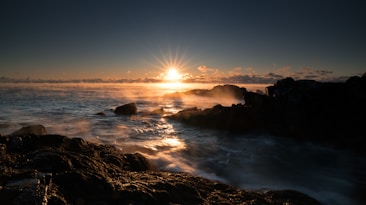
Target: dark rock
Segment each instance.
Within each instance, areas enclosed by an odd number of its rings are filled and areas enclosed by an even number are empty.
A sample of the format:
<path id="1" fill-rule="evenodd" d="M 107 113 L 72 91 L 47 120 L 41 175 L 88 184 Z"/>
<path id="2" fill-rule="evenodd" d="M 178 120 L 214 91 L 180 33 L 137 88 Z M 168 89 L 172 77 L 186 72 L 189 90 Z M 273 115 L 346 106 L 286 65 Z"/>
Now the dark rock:
<path id="1" fill-rule="evenodd" d="M 117 107 L 114 111 L 114 113 L 118 115 L 133 115 L 137 114 L 137 107 L 135 103 L 130 103 Z"/>
<path id="2" fill-rule="evenodd" d="M 205 109 L 203 110 L 195 108 L 191 108 L 183 110 L 173 115 L 167 116 L 167 118 L 178 120 L 184 123 L 197 126 L 204 128 L 208 128 L 223 129 L 234 131 L 245 131 L 254 130 L 261 127 L 264 123 L 262 118 L 260 116 L 256 116 L 258 113 L 248 107 L 240 106 L 233 105 L 232 107 L 226 107 L 219 105 L 217 105 L 212 108 Z"/>
<path id="3" fill-rule="evenodd" d="M 318 82 L 311 80 L 298 80 L 296 81 L 291 78 L 280 80 L 272 86 L 267 87 L 266 96 L 258 93 L 244 91 L 243 95 L 245 102 L 245 106 L 220 107 L 215 106 L 211 109 L 200 110 L 194 109 L 184 110 L 168 117 L 192 125 L 201 127 L 223 129 L 245 132 L 257 130 L 265 131 L 277 135 L 290 137 L 294 139 L 301 140 L 313 141 L 337 146 L 341 148 L 357 150 L 363 152 L 366 150 L 366 143 L 364 127 L 364 116 L 366 116 L 366 76 L 361 77 L 352 77 L 347 82 L 341 83 Z"/>
<path id="4" fill-rule="evenodd" d="M 94 115 L 102 116 L 106 116 L 107 115 L 103 112 L 99 112 Z"/>
<path id="5" fill-rule="evenodd" d="M 0 196 L 2 204 L 137 204 L 250 204 L 282 204 L 286 203 L 297 204 L 320 204 L 317 201 L 303 194 L 293 191 L 248 191 L 237 189 L 231 186 L 183 173 L 173 173 L 153 171 L 148 160 L 140 154 L 125 154 L 111 146 L 93 144 L 78 138 L 71 139 L 60 135 L 24 135 L 22 136 L 3 136 L 2 145 L 8 147 L 15 138 L 19 140 L 18 146 L 6 150 L 7 158 L 0 158 Z"/>
<path id="6" fill-rule="evenodd" d="M 267 105 L 272 102 L 269 101 L 271 101 L 270 97 L 263 94 L 259 94 L 258 92 L 243 92 L 245 104 L 247 106 L 254 106 L 258 107 L 269 106 Z"/>
<path id="7" fill-rule="evenodd" d="M 234 85 L 218 85 L 220 86 L 216 86 L 211 90 L 209 95 L 215 97 L 225 98 L 226 97 L 230 97 L 238 99 L 242 99 L 243 93 L 243 92 L 247 90 Z"/>
<path id="8" fill-rule="evenodd" d="M 156 109 L 151 111 L 146 111 L 142 113 L 143 116 L 154 115 L 162 115 L 166 114 L 166 110 L 165 112 L 164 108 L 158 108 L 160 109 Z"/>
<path id="9" fill-rule="evenodd" d="M 246 90 L 245 88 L 241 88 L 237 86 L 233 85 L 219 85 L 210 90 L 202 89 L 196 89 L 184 92 L 178 92 L 165 95 L 165 97 L 177 98 L 181 98 L 187 96 L 193 95 L 203 97 L 209 97 L 224 98 L 241 99 L 243 98 L 243 94 Z"/>
<path id="10" fill-rule="evenodd" d="M 47 132 L 44 126 L 42 125 L 33 125 L 31 126 L 23 127 L 19 130 L 16 131 L 11 134 L 14 135 L 25 135 L 29 134 L 40 135 L 46 135 L 47 133 Z"/>

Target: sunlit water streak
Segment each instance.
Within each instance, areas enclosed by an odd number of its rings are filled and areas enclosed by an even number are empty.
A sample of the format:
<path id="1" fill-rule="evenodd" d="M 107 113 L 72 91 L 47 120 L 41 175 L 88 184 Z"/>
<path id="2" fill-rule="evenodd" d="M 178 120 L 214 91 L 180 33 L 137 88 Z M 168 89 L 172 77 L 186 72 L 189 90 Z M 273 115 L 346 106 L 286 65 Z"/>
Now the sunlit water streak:
<path id="1" fill-rule="evenodd" d="M 294 189 L 308 194 L 327 204 L 358 204 L 354 199 L 358 193 L 358 186 L 365 186 L 364 158 L 354 156 L 348 153 L 323 146 L 306 143 L 299 144 L 293 141 L 264 134 L 235 134 L 228 132 L 200 129 L 183 125 L 167 119 L 160 115 L 149 115 L 148 111 L 162 108 L 168 113 L 174 113 L 182 109 L 195 106 L 201 108 L 210 107 L 218 103 L 229 106 L 238 103 L 244 103 L 240 100 L 229 100 L 202 98 L 174 99 L 162 98 L 164 94 L 179 91 L 185 91 L 195 88 L 211 89 L 214 85 L 210 84 L 81 84 L 0 84 L 0 133 L 8 134 L 26 125 L 43 124 L 49 133 L 61 134 L 72 137 L 80 137 L 94 142 L 114 145 L 125 152 L 139 152 L 147 156 L 156 167 L 163 170 L 176 171 L 183 171 L 231 184 L 238 187 L 250 189 Z M 118 106 L 130 102 L 136 102 L 140 113 L 135 116 L 115 116 L 111 110 Z M 250 90 L 264 89 L 264 85 L 241 85 Z M 96 116 L 96 112 L 104 112 L 107 116 Z"/>

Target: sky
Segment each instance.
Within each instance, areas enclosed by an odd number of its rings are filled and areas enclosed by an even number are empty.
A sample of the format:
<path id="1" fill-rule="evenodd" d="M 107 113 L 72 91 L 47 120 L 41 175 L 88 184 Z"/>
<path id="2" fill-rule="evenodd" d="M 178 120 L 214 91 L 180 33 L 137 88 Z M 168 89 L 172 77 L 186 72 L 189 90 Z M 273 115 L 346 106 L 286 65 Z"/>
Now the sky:
<path id="1" fill-rule="evenodd" d="M 185 81 L 210 81 L 219 80 L 251 82 L 255 79 L 275 79 L 285 77 L 293 77 L 297 79 L 306 79 L 327 80 L 341 78 L 345 76 L 361 75 L 366 72 L 366 7 L 362 1 L 347 0 L 343 1 L 305 0 L 293 1 L 275 0 L 271 1 L 223 0 L 193 0 L 150 1 L 130 0 L 90 0 L 86 1 L 70 0 L 3 0 L 0 4 L 0 77 L 12 78 L 51 79 L 164 79 L 169 66 L 175 66 Z"/>

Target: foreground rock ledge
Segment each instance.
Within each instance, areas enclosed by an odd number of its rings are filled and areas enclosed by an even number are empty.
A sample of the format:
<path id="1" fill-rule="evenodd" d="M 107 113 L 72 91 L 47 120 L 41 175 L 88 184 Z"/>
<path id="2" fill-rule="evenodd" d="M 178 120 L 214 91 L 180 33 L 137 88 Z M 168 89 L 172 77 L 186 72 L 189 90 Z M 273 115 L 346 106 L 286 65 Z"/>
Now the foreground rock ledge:
<path id="1" fill-rule="evenodd" d="M 1 204 L 305 204 L 321 204 L 315 200 L 301 193 L 294 191 L 260 191 L 256 192 L 237 189 L 231 186 L 183 173 L 174 173 L 154 171 L 146 158 L 139 154 L 124 154 L 111 146 L 93 144 L 78 138 L 71 139 L 61 135 L 13 135 L 0 137 L 0 194 Z"/>

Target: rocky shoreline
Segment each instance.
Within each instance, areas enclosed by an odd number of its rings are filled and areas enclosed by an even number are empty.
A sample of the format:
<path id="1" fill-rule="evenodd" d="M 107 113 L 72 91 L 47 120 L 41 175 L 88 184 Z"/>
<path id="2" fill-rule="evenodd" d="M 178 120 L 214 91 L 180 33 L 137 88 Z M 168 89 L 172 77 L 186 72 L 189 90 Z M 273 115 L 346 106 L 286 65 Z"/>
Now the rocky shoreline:
<path id="1" fill-rule="evenodd" d="M 268 132 L 275 135 L 289 137 L 296 140 L 321 143 L 338 147 L 357 152 L 365 153 L 366 147 L 366 142 L 364 126 L 366 111 L 366 74 L 361 77 L 351 77 L 345 82 L 341 83 L 319 82 L 311 80 L 294 80 L 291 78 L 280 80 L 272 86 L 267 87 L 265 94 L 253 92 L 249 92 L 245 90 L 242 92 L 245 104 L 232 105 L 231 107 L 226 107 L 219 105 L 207 109 L 189 108 L 167 117 L 190 125 L 206 128 L 222 129 L 235 132 Z"/>
<path id="2" fill-rule="evenodd" d="M 23 128 L 9 135 L 0 136 L 0 198 L 2 204 L 53 204 L 57 205 L 74 204 L 209 204 L 321 204 L 317 200 L 293 190 L 262 190 L 256 191 L 239 189 L 229 185 L 184 173 L 175 173 L 158 170 L 149 160 L 139 153 L 124 153 L 112 146 L 94 144 L 79 138 L 70 138 L 59 135 L 50 135 L 41 124 Z M 366 143 L 364 128 L 364 116 L 366 116 L 366 75 L 359 77 L 353 77 L 343 83 L 327 83 L 305 80 L 284 79 L 267 88 L 266 93 L 249 92 L 245 89 L 230 85 L 218 86 L 211 90 L 195 90 L 182 93 L 175 93 L 164 97 L 183 98 L 188 95 L 225 98 L 231 96 L 244 98 L 245 104 L 239 104 L 228 107 L 219 105 L 206 109 L 190 108 L 165 117 L 202 128 L 224 129 L 233 132 L 265 132 L 298 140 L 327 144 L 365 155 Z M 136 104 L 130 103 L 116 108 L 113 112 L 117 115 L 138 115 Z M 160 109 L 150 113 L 161 115 L 165 110 Z M 106 115 L 102 112 L 96 115 Z"/>
<path id="3" fill-rule="evenodd" d="M 290 190 L 276 191 L 256 191 L 242 190 L 228 185 L 183 173 L 173 173 L 156 170 L 145 157 L 137 153 L 131 154 L 123 153 L 112 146 L 93 144 L 79 138 L 69 138 L 64 136 L 47 134 L 43 126 L 39 125 L 24 128 L 10 135 L 0 137 L 0 198 L 2 204 L 54 204 L 58 205 L 71 204 L 203 204 L 302 204 L 321 204 L 305 194 Z"/>

